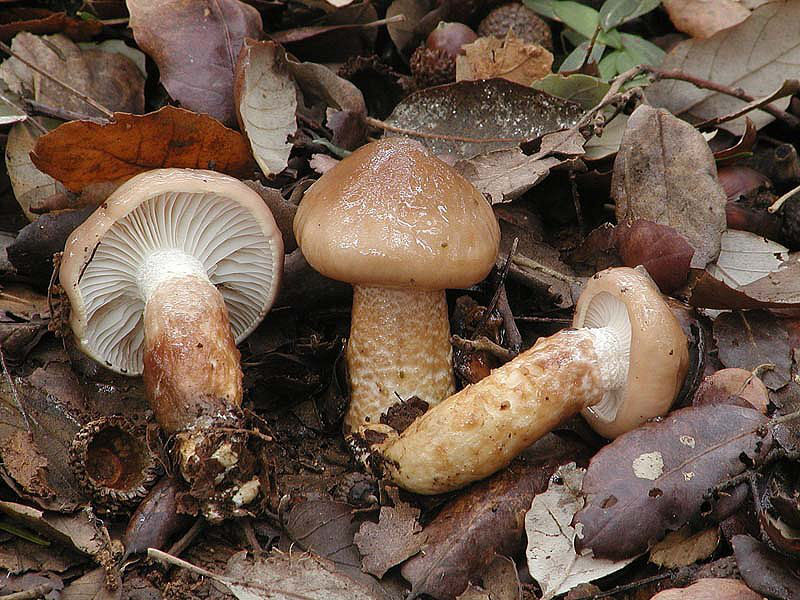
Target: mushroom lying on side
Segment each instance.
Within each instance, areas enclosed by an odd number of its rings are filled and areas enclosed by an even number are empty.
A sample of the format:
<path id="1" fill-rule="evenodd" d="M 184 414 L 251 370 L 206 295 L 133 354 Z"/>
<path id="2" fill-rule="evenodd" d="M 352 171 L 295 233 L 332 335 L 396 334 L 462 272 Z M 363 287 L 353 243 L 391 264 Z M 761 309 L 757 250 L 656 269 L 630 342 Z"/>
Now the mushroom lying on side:
<path id="1" fill-rule="evenodd" d="M 578 302 L 574 319 L 575 327 L 537 341 L 534 346 L 477 383 L 462 390 L 421 416 L 401 434 L 382 424 L 363 427 L 361 435 L 389 477 L 406 490 L 422 494 L 435 494 L 454 490 L 485 477 L 506 466 L 529 445 L 581 410 L 591 426 L 604 436 L 613 437 L 629 431 L 650 418 L 666 413 L 680 390 L 689 365 L 686 336 L 657 289 L 647 276 L 631 268 L 614 268 L 596 274 L 588 282 Z"/>
<path id="2" fill-rule="evenodd" d="M 381 414 L 398 402 L 415 396 L 433 406 L 455 391 L 448 313 L 444 289 L 470 286 L 485 278 L 495 262 L 499 246 L 499 227 L 490 206 L 480 192 L 450 166 L 427 153 L 421 143 L 403 138 L 387 138 L 363 146 L 325 173 L 304 195 L 294 221 L 295 236 L 307 261 L 324 276 L 353 284 L 354 292 L 350 338 L 346 354 L 350 381 L 350 405 L 344 429 L 355 432 L 363 423 L 377 423 Z"/>
<path id="3" fill-rule="evenodd" d="M 209 458 L 217 459 L 226 478 L 232 471 L 245 478 L 253 475 L 235 472 L 238 458 L 234 436 L 230 434 L 239 424 L 238 408 L 242 399 L 242 376 L 236 343 L 248 335 L 267 313 L 277 294 L 283 263 L 283 241 L 271 213 L 258 194 L 236 179 L 209 170 L 161 169 L 137 175 L 118 188 L 71 236 L 66 245 L 60 269 L 60 280 L 71 303 L 70 325 L 82 351 L 114 371 L 129 375 L 143 374 L 148 399 L 160 426 L 168 435 L 176 435 L 182 474 L 191 483 Z M 227 489 L 235 504 L 243 505 L 239 487 L 248 490 L 245 496 L 251 500 L 257 481 L 248 478 Z M 208 431 L 220 425 L 229 433 L 210 442 Z"/>

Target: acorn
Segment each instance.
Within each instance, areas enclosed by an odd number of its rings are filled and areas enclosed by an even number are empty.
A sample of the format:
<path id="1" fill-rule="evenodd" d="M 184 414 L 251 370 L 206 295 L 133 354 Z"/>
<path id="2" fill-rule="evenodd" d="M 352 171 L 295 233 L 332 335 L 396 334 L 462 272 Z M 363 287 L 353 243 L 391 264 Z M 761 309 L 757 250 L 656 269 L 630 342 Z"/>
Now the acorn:
<path id="1" fill-rule="evenodd" d="M 445 84 L 455 81 L 456 57 L 463 46 L 472 42 L 478 38 L 477 34 L 467 26 L 461 23 L 450 23 L 442 22 L 430 33 L 425 43 L 417 48 L 410 58 L 410 68 L 418 87 L 428 87 Z"/>
<path id="2" fill-rule="evenodd" d="M 494 9 L 479 23 L 478 34 L 483 37 L 490 36 L 505 38 L 509 30 L 513 30 L 514 34 L 526 43 L 537 44 L 552 51 L 553 49 L 552 35 L 549 25 L 541 18 L 521 3 L 513 2 Z"/>

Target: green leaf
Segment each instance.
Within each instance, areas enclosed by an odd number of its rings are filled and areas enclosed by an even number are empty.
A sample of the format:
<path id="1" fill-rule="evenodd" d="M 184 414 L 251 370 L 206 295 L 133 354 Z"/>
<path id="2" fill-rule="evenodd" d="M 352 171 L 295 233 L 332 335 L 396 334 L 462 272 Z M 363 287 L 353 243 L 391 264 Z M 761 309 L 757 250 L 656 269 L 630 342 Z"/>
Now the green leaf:
<path id="1" fill-rule="evenodd" d="M 601 31 L 597 36 L 597 40 L 609 46 L 613 47 L 617 49 L 622 49 L 623 45 L 621 34 L 616 30 L 613 29 L 605 32 Z"/>
<path id="2" fill-rule="evenodd" d="M 600 18 L 600 24 L 603 29 L 607 31 L 649 12 L 653 10 L 659 6 L 661 0 L 606 0 L 599 12 Z"/>
<path id="3" fill-rule="evenodd" d="M 591 55 L 586 62 L 586 55 L 589 47 L 589 42 L 585 41 L 571 52 L 563 61 L 559 68 L 559 72 L 568 72 L 578 70 L 585 62 L 593 63 L 597 63 L 605 50 L 605 46 L 601 44 L 596 43 L 592 50 Z"/>
<path id="4" fill-rule="evenodd" d="M 546 18 L 553 20 L 557 20 L 557 18 L 553 6 L 556 0 L 523 0 L 523 4 L 536 13 Z"/>
<path id="5" fill-rule="evenodd" d="M 608 83 L 604 82 L 598 78 L 583 74 L 577 73 L 566 76 L 555 74 L 550 74 L 538 81 L 533 83 L 531 87 L 548 93 L 555 96 L 576 102 L 587 110 L 598 104 L 610 87 Z"/>
<path id="6" fill-rule="evenodd" d="M 618 60 L 623 51 L 619 50 L 614 50 L 605 56 L 598 64 L 598 69 L 600 77 L 604 80 L 610 80 L 620 72 L 618 66 Z"/>
<path id="7" fill-rule="evenodd" d="M 599 25 L 599 13 L 590 7 L 570 0 L 552 1 L 552 6 L 557 20 L 589 39 L 593 37 Z"/>
<path id="8" fill-rule="evenodd" d="M 624 68 L 620 67 L 620 72 L 640 64 L 646 64 L 654 66 L 658 66 L 662 61 L 665 55 L 664 51 L 654 44 L 638 36 L 627 34 L 621 34 L 625 56 L 624 60 L 632 66 Z"/>

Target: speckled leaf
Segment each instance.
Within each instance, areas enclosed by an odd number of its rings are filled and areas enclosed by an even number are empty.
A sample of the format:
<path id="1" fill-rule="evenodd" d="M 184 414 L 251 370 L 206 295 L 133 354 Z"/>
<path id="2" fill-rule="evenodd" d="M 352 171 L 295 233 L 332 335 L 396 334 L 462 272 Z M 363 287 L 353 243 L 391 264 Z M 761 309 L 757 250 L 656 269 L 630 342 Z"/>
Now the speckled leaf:
<path id="1" fill-rule="evenodd" d="M 667 416 L 662 422 L 649 423 L 621 436 L 598 452 L 591 461 L 583 482 L 586 505 L 575 517 L 576 528 L 583 527 L 576 540 L 576 550 L 592 549 L 595 556 L 612 559 L 632 557 L 645 551 L 669 531 L 678 529 L 699 513 L 708 489 L 744 471 L 747 465 L 742 459 L 743 455 L 758 463 L 772 446 L 771 434 L 759 435 L 759 431 L 767 422 L 767 418 L 756 410 L 730 405 L 706 405 L 679 410 Z"/>
<path id="2" fill-rule="evenodd" d="M 713 325 L 714 337 L 718 347 L 719 358 L 725 367 L 736 367 L 752 371 L 760 365 L 771 364 L 773 368 L 764 370 L 760 377 L 766 386 L 773 390 L 777 390 L 787 384 L 791 378 L 792 351 L 787 331 L 772 314 L 766 311 L 740 311 L 725 313 L 716 318 Z"/>
<path id="3" fill-rule="evenodd" d="M 521 142 L 537 138 L 547 133 L 571 127 L 581 116 L 582 110 L 579 105 L 524 86 L 501 79 L 465 81 L 418 91 L 400 102 L 386 121 L 396 127 L 424 133 L 426 137 L 417 138 L 437 155 L 450 154 L 457 159 L 466 159 L 489 152 L 518 146 Z M 465 138 L 471 141 L 444 139 L 449 137 Z"/>
<path id="4" fill-rule="evenodd" d="M 796 25 L 800 20 L 800 3 L 795 0 L 785 0 L 768 3 L 756 9 L 747 19 L 735 26 L 718 32 L 707 40 L 688 40 L 675 47 L 665 58 L 661 65 L 663 69 L 681 71 L 702 79 L 709 79 L 717 83 L 742 89 L 756 98 L 772 93 L 789 75 L 800 67 L 800 46 L 798 42 Z M 671 112 L 697 121 L 731 113 L 743 106 L 745 102 L 721 93 L 697 87 L 684 81 L 663 80 L 647 88 L 647 97 L 653 105 L 667 108 Z M 752 111 L 749 116 L 760 129 L 774 118 L 764 111 Z M 745 131 L 745 121 L 743 117 L 720 126 L 740 136 Z M 789 97 L 774 102 L 775 107 L 784 108 L 788 105 Z"/>
<path id="5" fill-rule="evenodd" d="M 714 158 L 706 140 L 693 127 L 664 110 L 641 104 L 629 119 L 614 165 L 611 193 L 616 203 L 616 216 L 618 222 L 642 219 L 669 226 L 685 237 L 695 250 L 691 265 L 701 269 L 717 257 L 720 249 L 720 238 L 726 227 L 725 203 L 726 195 L 717 180 Z"/>
<path id="6" fill-rule="evenodd" d="M 288 136 L 293 135 L 297 128 L 295 114 L 297 103 L 294 82 L 288 70 L 285 51 L 277 43 L 270 41 L 259 42 L 254 40 L 246 39 L 240 53 L 236 68 L 235 89 L 237 115 L 241 129 L 248 138 L 255 160 L 266 175 L 275 174 L 286 168 L 292 144 L 287 141 Z"/>

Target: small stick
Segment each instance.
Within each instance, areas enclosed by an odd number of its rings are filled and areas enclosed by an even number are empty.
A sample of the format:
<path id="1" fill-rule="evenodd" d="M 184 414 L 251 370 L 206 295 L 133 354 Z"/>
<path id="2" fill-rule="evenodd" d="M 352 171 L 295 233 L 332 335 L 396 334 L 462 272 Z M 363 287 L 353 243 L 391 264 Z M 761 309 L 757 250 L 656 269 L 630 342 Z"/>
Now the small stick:
<path id="1" fill-rule="evenodd" d="M 573 600 L 593 600 L 612 596 L 618 593 L 638 588 L 648 584 L 672 577 L 672 573 L 668 572 L 641 579 L 630 583 L 617 586 L 609 590 L 576 598 Z"/>
<path id="2" fill-rule="evenodd" d="M 484 336 L 479 337 L 475 340 L 469 340 L 453 334 L 450 339 L 452 345 L 462 350 L 473 352 L 485 351 L 506 362 L 510 361 L 518 354 L 499 345 Z"/>
<path id="3" fill-rule="evenodd" d="M 785 202 L 799 192 L 800 192 L 800 184 L 787 192 L 780 197 L 771 205 L 767 209 L 768 213 L 774 213 L 778 211 Z"/>
<path id="4" fill-rule="evenodd" d="M 14 108 L 19 111 L 27 114 L 29 111 L 25 110 L 25 107 L 19 105 L 4 95 L 0 94 L 0 100 L 6 103 Z M 41 134 L 45 134 L 49 131 L 34 119 L 27 119 L 33 126 L 39 130 Z"/>
<path id="5" fill-rule="evenodd" d="M 580 282 L 577 279 L 558 272 L 538 262 L 523 255 L 515 255 L 512 260 L 513 263 L 519 266 L 528 268 L 528 269 L 540 271 L 544 274 L 569 284 L 575 284 Z"/>
<path id="6" fill-rule="evenodd" d="M 66 90 L 70 93 L 79 98 L 113 121 L 114 113 L 89 96 L 63 81 L 62 81 L 21 56 L 4 43 L 0 41 L 0 49 L 12 56 L 27 66 L 41 75 L 49 79 Z"/>
<path id="7" fill-rule="evenodd" d="M 503 318 L 504 325 L 508 339 L 509 350 L 516 355 L 521 351 L 523 339 L 520 332 L 516 324 L 515 318 L 509 304 L 506 290 L 504 282 L 501 286 L 501 293 L 498 300 L 497 308 Z"/>
<path id="8" fill-rule="evenodd" d="M 168 554 L 176 556 L 180 555 L 194 540 L 203 530 L 206 522 L 202 516 L 197 518 L 191 528 L 176 542 L 168 549 Z M 152 552 L 160 552 L 157 550 L 152 548 L 148 548 L 148 556 L 152 558 Z"/>
<path id="9" fill-rule="evenodd" d="M 52 591 L 54 587 L 52 583 L 46 583 L 44 584 L 37 585 L 27 590 L 0 596 L 0 600 L 33 600 L 45 597 L 48 593 Z"/>
<path id="10" fill-rule="evenodd" d="M 50 106 L 33 100 L 26 99 L 25 103 L 30 112 L 66 121 L 78 120 L 89 121 L 102 125 L 108 123 L 108 119 L 97 117 L 93 117 L 86 114 L 57 107 Z M 47 134 L 47 129 L 43 131 Z"/>

